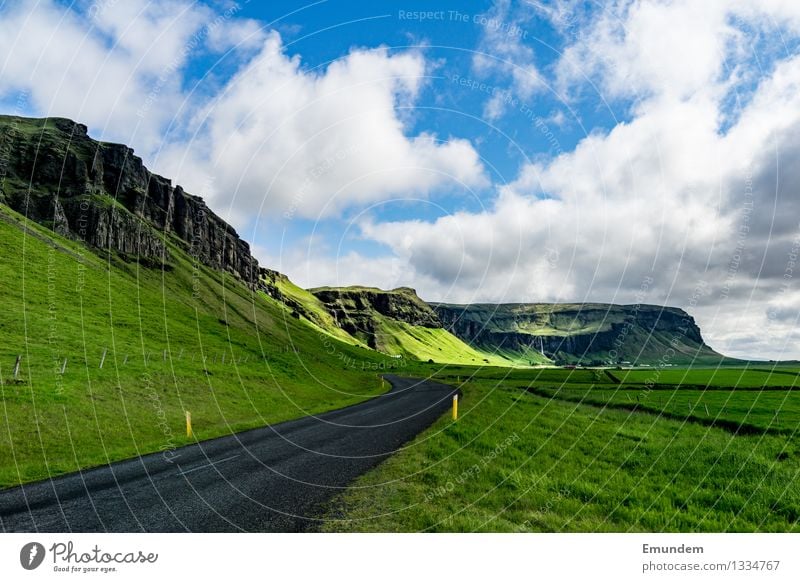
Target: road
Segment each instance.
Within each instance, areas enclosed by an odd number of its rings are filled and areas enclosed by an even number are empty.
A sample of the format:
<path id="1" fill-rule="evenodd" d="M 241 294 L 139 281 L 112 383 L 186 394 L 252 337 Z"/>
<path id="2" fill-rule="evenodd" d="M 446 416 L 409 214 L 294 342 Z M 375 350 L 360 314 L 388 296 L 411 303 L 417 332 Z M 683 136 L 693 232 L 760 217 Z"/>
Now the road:
<path id="1" fill-rule="evenodd" d="M 388 393 L 347 408 L 206 441 L 174 450 L 174 462 L 168 462 L 162 454 L 156 453 L 7 490 L 0 492 L 0 529 L 5 531 L 48 532 L 154 532 L 303 531 L 316 525 L 323 505 L 359 476 L 392 454 L 449 409 L 455 388 L 441 384 L 386 375 L 393 387 Z"/>

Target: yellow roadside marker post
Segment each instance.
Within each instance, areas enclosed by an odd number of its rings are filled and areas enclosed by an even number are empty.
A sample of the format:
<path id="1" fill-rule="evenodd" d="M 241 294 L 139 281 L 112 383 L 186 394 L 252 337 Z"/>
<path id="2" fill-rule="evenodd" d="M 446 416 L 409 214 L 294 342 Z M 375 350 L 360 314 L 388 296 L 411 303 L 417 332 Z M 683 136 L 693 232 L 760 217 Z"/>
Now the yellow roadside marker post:
<path id="1" fill-rule="evenodd" d="M 186 434 L 187 438 L 192 436 L 191 414 L 189 411 L 185 411 L 186 421 Z"/>
<path id="2" fill-rule="evenodd" d="M 452 418 L 455 422 L 456 421 L 458 417 L 458 396 L 456 393 L 454 396 L 453 394 L 452 405 Z"/>

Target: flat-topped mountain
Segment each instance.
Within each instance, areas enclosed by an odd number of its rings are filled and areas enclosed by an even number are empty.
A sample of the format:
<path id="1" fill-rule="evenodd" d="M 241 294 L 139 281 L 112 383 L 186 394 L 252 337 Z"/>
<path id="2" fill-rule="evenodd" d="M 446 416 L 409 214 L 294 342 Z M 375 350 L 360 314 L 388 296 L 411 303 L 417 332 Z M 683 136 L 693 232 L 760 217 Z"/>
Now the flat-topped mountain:
<path id="1" fill-rule="evenodd" d="M 665 365 L 697 361 L 719 361 L 721 356 L 706 345 L 693 318 L 682 309 L 652 305 L 574 304 L 483 304 L 461 305 L 424 302 L 411 288 L 403 287 L 387 291 L 368 287 L 325 288 L 309 290 L 332 316 L 337 326 L 374 349 L 391 352 L 389 337 L 402 333 L 396 326 L 449 332 L 470 348 L 505 363 L 532 365 L 546 362 L 609 365 L 660 362 Z"/>
<path id="2" fill-rule="evenodd" d="M 481 349 L 523 354 L 537 351 L 556 362 L 601 364 L 650 363 L 663 358 L 664 365 L 709 359 L 717 361 L 722 357 L 705 344 L 699 328 L 693 318 L 682 309 L 652 305 L 622 305 L 591 303 L 583 304 L 480 304 L 462 305 L 431 303 L 432 307 L 447 329 L 470 344 Z"/>
<path id="3" fill-rule="evenodd" d="M 374 313 L 411 325 L 429 328 L 441 328 L 442 324 L 430 306 L 419 298 L 414 289 L 403 287 L 386 291 L 375 288 L 363 287 L 352 287 L 340 288 L 324 287 L 309 290 L 327 307 L 341 327 L 353 335 L 374 335 Z"/>

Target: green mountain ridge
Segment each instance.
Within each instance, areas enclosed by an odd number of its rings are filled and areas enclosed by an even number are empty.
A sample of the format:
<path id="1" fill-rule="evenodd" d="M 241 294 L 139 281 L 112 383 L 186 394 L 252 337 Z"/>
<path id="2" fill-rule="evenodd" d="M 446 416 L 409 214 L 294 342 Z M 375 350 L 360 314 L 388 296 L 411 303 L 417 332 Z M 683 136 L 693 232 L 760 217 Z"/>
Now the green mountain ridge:
<path id="1" fill-rule="evenodd" d="M 481 349 L 500 349 L 512 353 L 529 353 L 532 349 L 560 364 L 619 365 L 646 364 L 673 365 L 691 363 L 716 364 L 727 360 L 706 344 L 694 319 L 685 311 L 678 308 L 644 304 L 622 305 L 597 303 L 575 304 L 479 304 L 463 305 L 432 303 L 432 307 L 447 329 L 465 341 Z"/>
<path id="2" fill-rule="evenodd" d="M 414 358 L 435 363 L 509 366 L 520 363 L 488 350 L 476 349 L 444 329 L 438 317 L 428 304 L 418 297 L 415 290 L 408 287 L 402 287 L 386 291 L 370 287 L 353 286 L 344 288 L 324 287 L 309 290 L 325 307 L 339 327 L 371 348 L 398 357 Z"/>
<path id="3" fill-rule="evenodd" d="M 246 243 L 199 198 L 187 193 L 169 180 L 148 171 L 130 147 L 91 140 L 85 126 L 63 118 L 34 119 L 0 116 L 0 151 L 4 152 L 3 180 L 0 189 L 0 201 L 56 233 L 129 263 L 160 270 L 172 270 L 181 252 L 190 256 L 193 270 L 200 264 L 228 274 L 285 307 L 289 315 L 340 341 L 397 356 L 441 363 L 469 363 L 501 365 L 653 363 L 670 353 L 675 363 L 695 361 L 711 362 L 722 358 L 705 344 L 693 320 L 684 311 L 656 306 L 625 306 L 594 304 L 478 304 L 463 306 L 424 302 L 411 287 L 388 290 L 367 287 L 301 289 L 281 273 L 259 266 Z"/>
<path id="4" fill-rule="evenodd" d="M 341 341 L 294 317 L 285 304 L 251 288 L 234 275 L 197 264 L 189 254 L 167 240 L 172 259 L 169 271 L 147 267 L 113 253 L 91 252 L 83 243 L 58 235 L 0 204 L 0 293 L 5 308 L 0 316 L 0 396 L 4 410 L 0 424 L 0 488 L 159 450 L 169 463 L 171 451 L 183 444 L 345 406 L 379 394 L 386 389 L 375 373 L 396 366 L 396 361 L 376 351 Z M 185 433 L 185 411 L 192 412 L 193 435 Z"/>

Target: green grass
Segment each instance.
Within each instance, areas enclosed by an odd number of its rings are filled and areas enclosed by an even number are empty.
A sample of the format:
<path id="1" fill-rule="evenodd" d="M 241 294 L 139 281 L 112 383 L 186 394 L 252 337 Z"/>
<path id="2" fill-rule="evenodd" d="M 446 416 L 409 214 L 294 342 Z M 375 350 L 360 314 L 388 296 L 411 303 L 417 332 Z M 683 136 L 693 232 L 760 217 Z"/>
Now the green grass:
<path id="1" fill-rule="evenodd" d="M 791 369 L 777 368 L 771 370 L 767 368 L 754 368 L 664 369 L 654 369 L 649 370 L 643 369 L 611 372 L 623 383 L 630 384 L 666 384 L 717 387 L 731 387 L 796 386 L 800 385 L 800 375 L 795 373 Z"/>
<path id="2" fill-rule="evenodd" d="M 337 326 L 334 319 L 324 306 L 320 300 L 308 291 L 296 285 L 287 278 L 277 278 L 274 284 L 282 294 L 301 305 L 309 317 L 309 322 L 318 327 L 325 332 L 338 339 L 344 342 L 365 347 L 361 342 Z"/>
<path id="3" fill-rule="evenodd" d="M 727 427 L 731 430 L 745 432 L 781 432 L 792 435 L 800 431 L 800 392 L 787 390 L 733 389 L 698 390 L 693 389 L 649 390 L 640 386 L 622 386 L 611 389 L 597 387 L 588 389 L 571 385 L 553 390 L 543 388 L 533 389 L 538 393 L 573 402 L 582 402 L 667 415 L 673 418 Z"/>
<path id="4" fill-rule="evenodd" d="M 435 363 L 462 364 L 502 366 L 512 366 L 513 362 L 501 356 L 480 351 L 473 348 L 443 328 L 429 328 L 412 325 L 377 314 L 373 315 L 377 323 L 376 342 L 382 352 L 425 361 L 431 360 Z"/>
<path id="5" fill-rule="evenodd" d="M 525 386 L 532 385 L 559 386 L 570 384 L 614 384 L 613 380 L 609 378 L 605 370 L 588 368 L 566 368 L 546 367 L 518 369 L 465 366 L 448 366 L 435 373 L 435 379 L 447 382 L 467 380 L 487 380 L 511 382 Z"/>
<path id="6" fill-rule="evenodd" d="M 454 383 L 469 379 L 491 380 L 504 386 L 531 390 L 539 394 L 564 400 L 632 410 L 648 411 L 678 419 L 716 425 L 746 432 L 761 432 L 766 431 L 792 433 L 800 428 L 800 390 L 791 385 L 799 378 L 791 368 L 777 367 L 769 369 L 670 369 L 657 375 L 657 370 L 566 369 L 550 368 L 512 370 L 462 368 L 449 368 L 435 374 L 438 380 Z M 647 382 L 642 384 L 619 384 L 620 379 Z M 690 383 L 680 384 L 680 379 L 687 379 Z M 657 378 L 659 384 L 650 383 Z"/>
<path id="7" fill-rule="evenodd" d="M 652 414 L 611 409 L 542 397 L 494 380 L 481 379 L 464 384 L 459 420 L 454 423 L 445 416 L 396 455 L 360 479 L 328 508 L 324 531 L 580 531 L 799 531 L 800 493 L 797 480 L 800 469 L 800 445 L 787 435 L 735 435 L 727 430 L 662 418 Z M 482 369 L 475 376 L 494 372 Z"/>
<path id="8" fill-rule="evenodd" d="M 190 410 L 197 440 L 355 403 L 385 390 L 376 372 L 398 365 L 392 358 L 339 341 L 290 316 L 283 306 L 261 294 L 255 294 L 232 277 L 196 264 L 170 239 L 170 270 L 149 269 L 115 256 L 97 256 L 78 243 L 56 236 L 0 205 L 0 295 L 4 298 L 0 319 L 0 391 L 0 487 L 12 485 L 152 451 L 168 450 L 186 442 L 184 412 Z M 12 378 L 16 355 L 23 355 L 18 381 Z M 59 372 L 65 357 L 68 363 L 63 377 Z M 102 370 L 99 363 L 105 350 L 107 354 Z"/>

